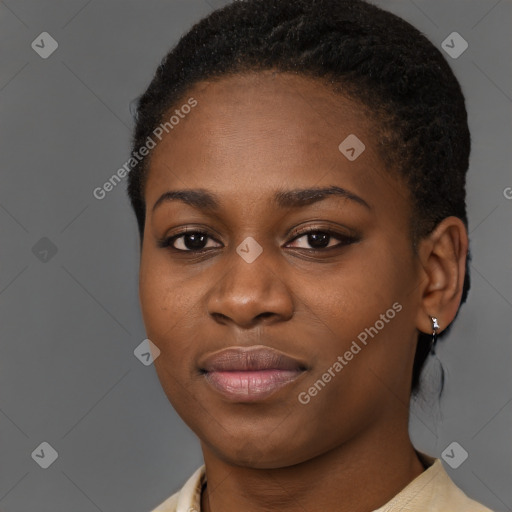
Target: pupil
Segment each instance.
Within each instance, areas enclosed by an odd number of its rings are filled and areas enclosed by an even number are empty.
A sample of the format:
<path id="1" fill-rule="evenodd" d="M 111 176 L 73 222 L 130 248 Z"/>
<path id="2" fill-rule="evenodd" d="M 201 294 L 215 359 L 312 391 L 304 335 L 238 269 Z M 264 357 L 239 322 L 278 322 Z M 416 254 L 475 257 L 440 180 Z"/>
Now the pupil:
<path id="1" fill-rule="evenodd" d="M 187 249 L 196 250 L 204 248 L 201 244 L 204 244 L 204 240 L 207 236 L 200 234 L 187 234 L 184 239 L 185 247 L 186 245 Z"/>
<path id="2" fill-rule="evenodd" d="M 311 233 L 313 234 L 308 234 L 308 243 L 312 246 L 316 248 L 322 248 L 328 246 L 330 237 L 330 235 L 326 233 L 317 234 L 319 233 Z"/>

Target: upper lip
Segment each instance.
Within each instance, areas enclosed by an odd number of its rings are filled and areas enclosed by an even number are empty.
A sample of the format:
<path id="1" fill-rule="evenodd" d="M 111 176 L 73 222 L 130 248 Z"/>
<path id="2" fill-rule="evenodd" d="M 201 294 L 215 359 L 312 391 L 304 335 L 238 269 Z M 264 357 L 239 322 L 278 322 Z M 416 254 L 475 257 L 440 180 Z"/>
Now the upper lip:
<path id="1" fill-rule="evenodd" d="M 261 345 L 249 347 L 229 347 L 215 352 L 202 359 L 199 365 L 201 369 L 207 372 L 220 371 L 247 371 L 268 370 L 272 369 L 283 370 L 301 371 L 306 369 L 306 365 L 299 360 L 291 357 L 275 349 Z"/>

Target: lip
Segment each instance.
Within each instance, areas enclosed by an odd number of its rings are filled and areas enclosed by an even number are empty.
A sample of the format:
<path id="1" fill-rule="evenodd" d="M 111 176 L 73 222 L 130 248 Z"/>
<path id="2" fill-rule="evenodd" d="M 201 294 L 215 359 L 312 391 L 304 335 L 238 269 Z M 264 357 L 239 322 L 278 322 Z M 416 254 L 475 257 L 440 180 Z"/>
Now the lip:
<path id="1" fill-rule="evenodd" d="M 199 366 L 205 377 L 206 382 L 216 391 L 229 400 L 241 402 L 251 402 L 263 400 L 294 381 L 307 369 L 307 365 L 303 362 L 274 349 L 261 345 L 249 347 L 231 347 L 213 353 L 200 361 Z"/>

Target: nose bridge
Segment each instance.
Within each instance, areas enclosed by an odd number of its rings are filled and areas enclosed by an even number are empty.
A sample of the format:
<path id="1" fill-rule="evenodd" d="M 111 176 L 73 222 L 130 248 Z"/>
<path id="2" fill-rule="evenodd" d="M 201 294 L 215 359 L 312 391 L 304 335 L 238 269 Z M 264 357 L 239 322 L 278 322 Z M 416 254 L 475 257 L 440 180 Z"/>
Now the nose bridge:
<path id="1" fill-rule="evenodd" d="M 221 277 L 215 284 L 208 299 L 208 311 L 210 315 L 230 320 L 241 325 L 248 325 L 254 322 L 257 317 L 277 316 L 283 318 L 288 317 L 292 314 L 293 302 L 288 288 L 279 273 L 277 268 L 271 264 L 270 252 L 258 248 L 254 240 L 246 239 L 228 256 L 230 261 L 226 261 L 226 270 Z"/>
<path id="2" fill-rule="evenodd" d="M 277 278 L 275 272 L 270 266 L 267 255 L 263 251 L 255 258 L 254 242 L 244 240 L 229 256 L 229 262 L 227 262 L 228 270 L 221 281 L 219 291 L 223 300 L 234 301 L 240 305 L 258 302 L 268 299 L 273 283 Z"/>

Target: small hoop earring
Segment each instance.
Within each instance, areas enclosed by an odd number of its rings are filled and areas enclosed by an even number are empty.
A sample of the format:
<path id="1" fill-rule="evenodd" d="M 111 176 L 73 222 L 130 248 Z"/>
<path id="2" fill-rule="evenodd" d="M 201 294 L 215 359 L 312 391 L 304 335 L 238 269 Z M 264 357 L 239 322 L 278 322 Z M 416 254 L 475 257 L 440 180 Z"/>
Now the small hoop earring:
<path id="1" fill-rule="evenodd" d="M 437 340 L 438 335 L 437 330 L 438 332 L 439 326 L 438 321 L 436 317 L 431 317 L 432 329 L 433 330 L 430 348 L 430 353 L 433 354 L 435 353 L 435 347 Z"/>

